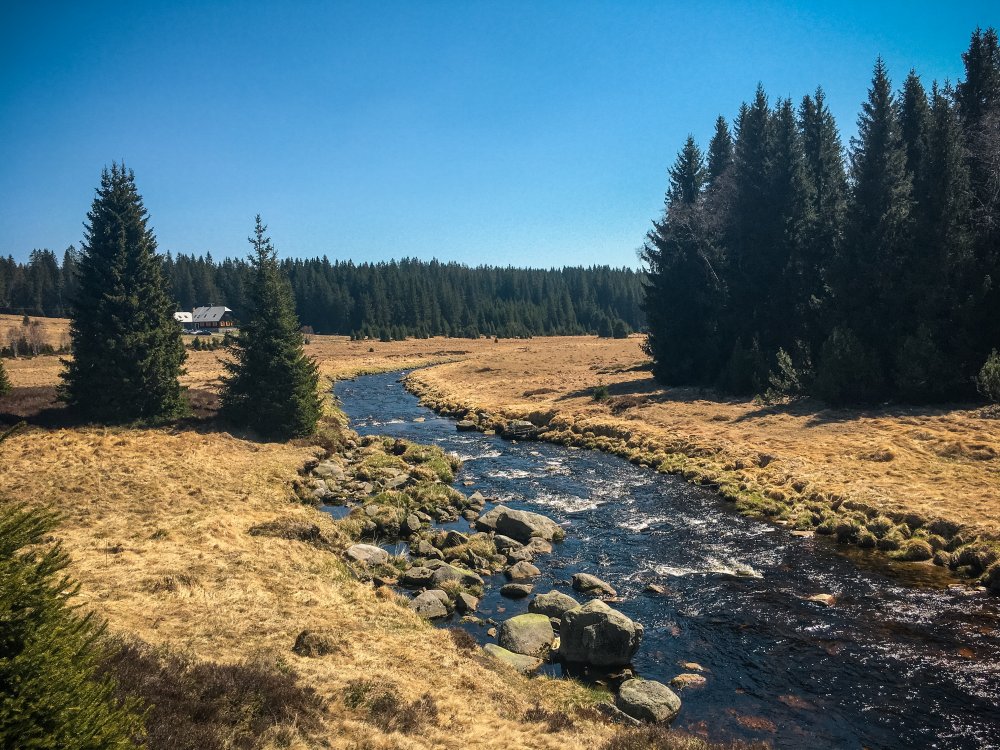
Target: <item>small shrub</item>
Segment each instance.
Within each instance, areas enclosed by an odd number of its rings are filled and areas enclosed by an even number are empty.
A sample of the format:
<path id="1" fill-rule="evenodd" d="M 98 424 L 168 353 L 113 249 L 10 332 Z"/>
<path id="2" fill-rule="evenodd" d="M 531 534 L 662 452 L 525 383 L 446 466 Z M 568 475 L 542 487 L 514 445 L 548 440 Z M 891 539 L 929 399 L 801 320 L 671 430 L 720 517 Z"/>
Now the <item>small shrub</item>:
<path id="1" fill-rule="evenodd" d="M 1000 352 L 994 349 L 981 369 L 977 377 L 977 387 L 980 393 L 990 402 L 994 404 L 1000 404 Z"/>
<path id="2" fill-rule="evenodd" d="M 551 733 L 555 733 L 567 730 L 573 728 L 575 724 L 572 718 L 564 712 L 549 711 L 541 707 L 540 703 L 536 702 L 534 706 L 525 713 L 524 720 L 528 722 L 539 723 L 544 723 L 546 732 Z"/>
<path id="3" fill-rule="evenodd" d="M 4 396 L 10 392 L 12 388 L 12 385 L 3 363 L 0 359 L 0 396 Z"/>
<path id="4" fill-rule="evenodd" d="M 475 638 L 466 631 L 461 628 L 453 627 L 447 631 L 453 640 L 457 648 L 462 651 L 470 652 L 474 652 L 478 651 L 479 645 Z"/>
<path id="5" fill-rule="evenodd" d="M 609 394 L 607 386 L 603 384 L 597 386 L 593 389 L 592 396 L 593 400 L 598 402 L 603 401 L 608 398 Z"/>
<path id="6" fill-rule="evenodd" d="M 290 518 L 279 518 L 272 521 L 253 526 L 247 532 L 252 536 L 261 536 L 300 541 L 320 549 L 329 550 L 335 550 L 335 545 L 317 525 Z"/>
<path id="7" fill-rule="evenodd" d="M 393 686 L 369 680 L 356 680 L 345 687 L 344 700 L 346 707 L 353 709 L 365 709 L 368 722 L 387 732 L 397 731 L 406 734 L 414 733 L 427 723 L 437 723 L 438 709 L 435 700 L 428 692 L 415 701 L 407 703 L 401 697 L 397 689 Z"/>
<path id="8" fill-rule="evenodd" d="M 790 354 L 780 347 L 775 358 L 775 368 L 768 375 L 769 386 L 765 394 L 765 401 L 772 403 L 779 401 L 784 398 L 794 398 L 805 394 L 812 379 L 812 371 L 811 364 L 806 356 L 801 366 L 796 366 Z M 804 352 L 806 347 L 801 347 Z"/>

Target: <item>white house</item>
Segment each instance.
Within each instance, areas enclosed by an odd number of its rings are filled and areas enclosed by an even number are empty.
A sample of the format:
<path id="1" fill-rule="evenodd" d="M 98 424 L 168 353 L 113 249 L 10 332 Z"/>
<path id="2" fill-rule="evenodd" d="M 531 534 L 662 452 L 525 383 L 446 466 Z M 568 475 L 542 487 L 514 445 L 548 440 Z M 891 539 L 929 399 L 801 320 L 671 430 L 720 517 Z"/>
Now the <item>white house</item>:
<path id="1" fill-rule="evenodd" d="M 184 329 L 188 330 L 193 328 L 193 314 L 190 312 L 179 311 L 174 313 L 174 319 L 181 324 Z"/>

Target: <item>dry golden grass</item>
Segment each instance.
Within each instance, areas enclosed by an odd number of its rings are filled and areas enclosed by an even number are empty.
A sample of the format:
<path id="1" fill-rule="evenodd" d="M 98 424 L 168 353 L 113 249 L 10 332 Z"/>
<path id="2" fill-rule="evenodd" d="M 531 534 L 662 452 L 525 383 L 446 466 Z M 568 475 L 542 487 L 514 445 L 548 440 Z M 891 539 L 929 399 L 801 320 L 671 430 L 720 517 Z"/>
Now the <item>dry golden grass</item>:
<path id="1" fill-rule="evenodd" d="M 473 358 L 416 372 L 411 380 L 444 406 L 455 405 L 516 418 L 534 417 L 569 425 L 578 433 L 593 432 L 601 447 L 685 454 L 708 469 L 731 470 L 744 480 L 785 497 L 807 496 L 817 492 L 889 509 L 954 520 L 994 536 L 1000 535 L 1000 421 L 974 408 L 901 407 L 866 411 L 832 410 L 813 403 L 768 407 L 749 400 L 721 400 L 692 389 L 663 389 L 652 380 L 637 336 L 622 341 L 574 337 L 538 339 L 479 352 Z M 595 402 L 592 389 L 602 384 L 608 388 L 608 399 Z"/>
<path id="2" fill-rule="evenodd" d="M 247 534 L 249 527 L 281 517 L 317 524 L 335 537 L 334 522 L 322 512 L 295 502 L 290 487 L 303 463 L 313 457 L 317 448 L 245 441 L 219 432 L 83 428 L 45 430 L 31 427 L 0 446 L 0 499 L 55 508 L 64 518 L 56 532 L 72 558 L 71 572 L 82 584 L 80 601 L 106 619 L 113 630 L 201 658 L 233 663 L 254 654 L 280 655 L 329 701 L 324 737 L 298 741 L 298 746 L 397 748 L 541 748 L 592 747 L 612 732 L 603 723 L 578 722 L 578 729 L 552 736 L 522 717 L 536 702 L 557 710 L 592 700 L 585 688 L 568 681 L 528 680 L 458 649 L 447 632 L 429 626 L 400 605 L 395 595 L 383 596 L 348 575 L 337 554 L 297 542 Z M 381 681 L 394 686 L 407 702 L 429 693 L 438 706 L 439 717 L 411 735 L 381 731 L 343 704 L 344 687 L 359 679 Z M 298 657 L 290 649 L 303 628 L 331 633 L 337 652 L 317 658 Z"/>
<path id="3" fill-rule="evenodd" d="M 30 317 L 30 321 L 37 324 L 41 333 L 42 342 L 57 349 L 69 343 L 69 320 L 62 318 Z M 0 314 L 0 346 L 6 346 L 9 334 L 12 330 L 19 333 L 23 330 L 23 315 L 14 315 Z"/>

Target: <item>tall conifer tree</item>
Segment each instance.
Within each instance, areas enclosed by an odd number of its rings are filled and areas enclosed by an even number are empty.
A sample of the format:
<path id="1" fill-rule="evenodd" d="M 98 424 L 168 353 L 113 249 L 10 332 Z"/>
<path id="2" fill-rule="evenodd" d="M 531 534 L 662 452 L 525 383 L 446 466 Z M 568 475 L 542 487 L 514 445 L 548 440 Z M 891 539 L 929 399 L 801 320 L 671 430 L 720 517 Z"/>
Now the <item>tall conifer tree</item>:
<path id="1" fill-rule="evenodd" d="M 60 393 L 69 406 L 82 417 L 106 422 L 155 421 L 176 416 L 184 407 L 179 379 L 185 357 L 180 328 L 172 316 L 176 308 L 162 276 L 162 263 L 141 197 L 136 188 L 133 171 L 114 163 L 110 169 L 105 169 L 90 212 L 77 275 L 78 288 L 72 304 L 70 332 L 74 358 L 66 361 Z"/>
<path id="2" fill-rule="evenodd" d="M 318 373 L 316 363 L 305 354 L 290 283 L 279 267 L 275 250 L 258 214 L 253 237 L 249 238 L 252 248 L 250 260 L 254 273 L 247 316 L 235 341 L 231 346 L 232 361 L 225 363 L 226 371 L 221 397 L 223 415 L 233 423 L 269 438 L 286 439 L 314 433 L 323 406 L 318 391 Z"/>
<path id="3" fill-rule="evenodd" d="M 977 28 L 971 37 L 969 49 L 962 55 L 965 69 L 965 78 L 956 87 L 956 98 L 963 123 L 970 183 L 974 258 L 973 273 L 979 301 L 976 317 L 981 320 L 994 319 L 1000 306 L 1000 46 L 996 29 L 990 28 L 984 31 Z M 978 335 L 975 339 L 976 357 L 983 362 L 992 349 L 1000 345 L 1000 331 L 997 326 L 980 326 Z"/>
<path id="4" fill-rule="evenodd" d="M 709 145 L 707 163 L 706 184 L 709 189 L 715 186 L 732 165 L 733 159 L 733 141 L 725 118 L 721 114 L 716 120 L 714 133 Z"/>
<path id="5" fill-rule="evenodd" d="M 851 349 L 851 357 L 857 361 L 858 371 L 852 374 L 848 365 L 839 379 L 846 390 L 836 395 L 837 400 L 853 398 L 865 401 L 883 396 L 887 366 L 897 349 L 900 338 L 900 286 L 898 282 L 912 238 L 911 213 L 911 180 L 906 168 L 906 154 L 900 133 L 896 102 L 884 62 L 880 57 L 876 63 L 871 86 L 858 121 L 858 135 L 852 142 L 851 166 L 852 194 L 848 212 L 845 242 L 838 261 L 835 278 L 838 312 L 845 330 L 840 340 L 857 342 Z"/>
<path id="6" fill-rule="evenodd" d="M 693 138 L 689 136 L 670 171 L 670 185 L 666 196 L 664 219 L 655 222 L 647 237 L 642 254 L 649 267 L 644 308 L 650 327 L 647 350 L 653 358 L 654 374 L 663 381 L 675 385 L 696 384 L 713 375 L 718 361 L 717 327 L 722 298 L 715 251 L 702 203 L 702 192 L 705 176 L 703 157 Z"/>
<path id="7" fill-rule="evenodd" d="M 847 183 L 843 159 L 843 149 L 835 119 L 826 103 L 824 90 L 818 87 L 813 96 L 805 96 L 799 110 L 799 125 L 802 135 L 805 170 L 810 187 L 811 209 L 811 221 L 803 250 L 809 257 L 800 270 L 802 283 L 806 286 L 802 294 L 808 300 L 806 329 L 811 350 L 814 357 L 821 342 L 823 330 L 829 327 L 829 300 L 828 277 L 831 264 L 839 251 L 842 243 L 847 202 Z"/>

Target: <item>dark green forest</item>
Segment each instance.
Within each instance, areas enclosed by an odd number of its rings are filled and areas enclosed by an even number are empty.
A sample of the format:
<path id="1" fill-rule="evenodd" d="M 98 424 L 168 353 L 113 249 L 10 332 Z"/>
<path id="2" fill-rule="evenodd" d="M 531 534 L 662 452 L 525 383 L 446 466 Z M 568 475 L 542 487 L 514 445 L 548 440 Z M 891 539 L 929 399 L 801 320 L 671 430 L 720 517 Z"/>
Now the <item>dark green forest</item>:
<path id="1" fill-rule="evenodd" d="M 897 91 L 881 58 L 876 62 L 869 92 L 858 117 L 856 134 L 846 152 L 821 88 L 795 105 L 791 99 L 771 100 L 760 85 L 753 99 L 741 106 L 732 127 L 720 116 L 706 152 L 689 136 L 670 170 L 663 217 L 654 222 L 642 252 L 649 269 L 644 302 L 650 334 L 647 344 L 657 378 L 667 384 L 713 387 L 732 394 L 815 395 L 831 403 L 871 403 L 885 400 L 934 401 L 975 396 L 978 375 L 1000 341 L 1000 53 L 995 29 L 976 30 L 963 57 L 965 77 L 956 84 L 926 83 L 912 70 Z"/>
<path id="2" fill-rule="evenodd" d="M 359 264 L 325 259 L 285 259 L 280 268 L 291 280 L 299 319 L 316 332 L 393 339 L 439 335 L 519 337 L 537 335 L 597 333 L 622 336 L 643 326 L 641 272 L 625 268 L 596 267 L 541 270 L 482 266 L 473 268 L 461 264 L 414 260 Z M 78 252 L 69 247 L 61 259 L 48 250 L 35 250 L 25 265 L 0 257 L 0 312 L 65 317 L 76 290 Z M 246 309 L 253 271 L 246 260 L 214 261 L 211 256 L 165 255 L 164 271 L 180 310 L 211 304 L 228 305 L 239 315 Z"/>

